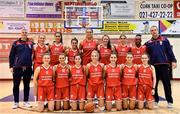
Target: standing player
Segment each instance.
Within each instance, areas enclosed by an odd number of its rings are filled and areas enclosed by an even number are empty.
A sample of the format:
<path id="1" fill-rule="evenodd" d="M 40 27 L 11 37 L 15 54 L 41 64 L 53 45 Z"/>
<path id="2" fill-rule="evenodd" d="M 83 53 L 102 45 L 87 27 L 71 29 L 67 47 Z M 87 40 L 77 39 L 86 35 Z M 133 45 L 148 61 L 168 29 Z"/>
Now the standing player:
<path id="1" fill-rule="evenodd" d="M 117 59 L 117 55 L 114 53 L 112 53 L 110 57 L 110 64 L 106 65 L 105 68 L 106 85 L 106 109 L 109 111 L 111 111 L 112 107 L 112 100 L 115 100 L 116 106 L 116 110 L 120 110 L 122 109 L 122 105 L 121 86 L 120 73 L 121 69 L 119 64 L 118 66 L 116 63 Z"/>
<path id="2" fill-rule="evenodd" d="M 142 46 L 141 43 L 142 42 L 141 35 L 139 34 L 137 34 L 135 38 L 135 46 L 133 47 L 131 47 L 131 51 L 133 55 L 134 58 L 133 61 L 134 64 L 142 64 L 141 58 L 142 56 L 142 54 L 144 54 L 146 50 L 146 46 Z"/>
<path id="3" fill-rule="evenodd" d="M 93 30 L 91 29 L 87 29 L 86 32 L 86 38 L 80 43 L 79 48 L 82 54 L 82 61 L 83 65 L 86 65 L 91 62 L 91 55 L 92 51 L 97 49 L 97 45 L 98 45 L 97 41 L 93 39 Z"/>
<path id="4" fill-rule="evenodd" d="M 53 65 L 57 65 L 59 62 L 59 56 L 62 52 L 63 54 L 65 50 L 65 47 L 63 45 L 62 33 L 58 32 L 57 32 L 53 35 L 55 35 L 55 43 L 54 41 L 53 45 L 50 46 L 51 61 L 50 64 Z"/>
<path id="5" fill-rule="evenodd" d="M 153 108 L 153 100 L 154 100 L 153 96 L 155 92 L 154 90 L 156 82 L 156 78 L 155 69 L 153 66 L 148 64 L 148 60 L 149 60 L 148 56 L 146 53 L 142 55 L 142 63 L 139 67 L 138 72 L 138 91 L 137 95 L 138 103 L 138 107 L 139 109 L 143 109 L 144 104 L 144 100 L 146 100 L 148 105 L 148 108 L 151 109 Z"/>
<path id="6" fill-rule="evenodd" d="M 123 108 L 126 109 L 130 108 L 132 111 L 135 107 L 136 95 L 136 89 L 137 81 L 136 74 L 137 70 L 137 66 L 132 63 L 133 59 L 133 57 L 132 53 L 127 53 L 126 57 L 126 61 L 125 65 L 120 66 L 122 67 L 122 90 L 123 104 Z"/>
<path id="7" fill-rule="evenodd" d="M 103 69 L 104 65 L 103 63 L 99 63 L 99 54 L 95 49 L 91 54 L 91 60 L 92 60 L 91 62 L 87 64 L 86 69 L 86 75 L 88 80 L 87 97 L 87 101 L 89 102 L 93 102 L 93 100 L 95 96 L 96 95 L 98 99 L 98 104 L 100 112 L 101 111 L 103 111 L 105 107 L 104 106 L 104 86 L 103 73 Z"/>
<path id="8" fill-rule="evenodd" d="M 65 63 L 65 59 L 66 57 L 64 53 L 61 53 L 59 56 L 59 62 L 60 62 L 59 64 L 54 66 L 56 82 L 55 87 L 55 106 L 56 110 L 60 110 L 61 108 L 61 101 L 63 101 L 63 109 L 67 110 L 68 108 L 69 110 L 69 78 L 70 74 L 69 69 L 69 65 Z"/>
<path id="9" fill-rule="evenodd" d="M 78 45 L 77 47 L 78 43 L 78 40 L 76 38 L 72 38 L 74 39 L 71 39 L 71 45 L 72 47 L 67 49 L 66 52 L 67 57 L 68 55 L 68 64 L 70 65 L 74 65 L 75 63 L 75 58 L 74 60 L 75 56 L 79 53 Z"/>
<path id="10" fill-rule="evenodd" d="M 46 44 L 45 46 L 45 38 L 46 38 L 44 34 L 39 34 L 38 38 L 38 42 L 34 47 L 34 70 L 44 62 L 42 60 L 44 53 L 48 52 L 49 48 Z"/>
<path id="11" fill-rule="evenodd" d="M 53 80 L 54 80 L 53 68 L 50 64 L 50 54 L 46 53 L 43 56 L 43 64 L 39 66 L 35 69 L 34 75 L 34 79 L 33 79 L 35 91 L 34 90 L 35 98 L 37 95 L 38 103 L 38 109 L 36 109 L 40 112 L 42 112 L 44 109 L 44 102 L 47 98 L 48 102 L 48 109 L 51 111 L 55 110 L 54 109 L 54 84 Z"/>
<path id="12" fill-rule="evenodd" d="M 80 55 L 76 55 L 75 58 L 75 65 L 74 65 L 70 67 L 71 77 L 71 81 L 70 94 L 71 106 L 72 110 L 77 110 L 78 104 L 79 102 L 79 108 L 80 110 L 84 110 L 85 101 L 86 89 L 86 80 L 85 71 L 85 67 L 81 65 L 81 57 Z"/>
<path id="13" fill-rule="evenodd" d="M 123 33 L 121 36 L 120 34 L 119 40 L 119 44 L 115 46 L 116 51 L 118 55 L 117 64 L 124 64 L 126 61 L 126 54 L 130 51 L 130 47 L 128 45 L 127 47 L 126 41 L 127 43 L 127 38 Z"/>
<path id="14" fill-rule="evenodd" d="M 110 62 L 110 58 L 109 60 L 112 50 L 113 52 L 113 47 L 111 46 L 110 39 L 108 35 L 104 35 L 102 38 L 102 44 L 98 45 L 98 49 L 100 53 L 100 62 L 105 64 L 109 64 Z"/>

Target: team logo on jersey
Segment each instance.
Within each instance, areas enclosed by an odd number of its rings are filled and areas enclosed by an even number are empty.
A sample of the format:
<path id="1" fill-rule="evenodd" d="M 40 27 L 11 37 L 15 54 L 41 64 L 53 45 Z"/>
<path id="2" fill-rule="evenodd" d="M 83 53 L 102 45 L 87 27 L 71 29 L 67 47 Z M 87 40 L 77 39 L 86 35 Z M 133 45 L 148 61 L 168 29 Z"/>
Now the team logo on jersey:
<path id="1" fill-rule="evenodd" d="M 62 72 L 65 72 L 65 69 L 62 69 Z"/>
<path id="2" fill-rule="evenodd" d="M 76 73 L 80 73 L 80 70 L 77 70 Z"/>
<path id="3" fill-rule="evenodd" d="M 31 50 L 32 47 L 30 43 L 28 46 Z"/>
<path id="4" fill-rule="evenodd" d="M 123 48 L 122 51 L 125 51 L 125 48 Z"/>
<path id="5" fill-rule="evenodd" d="M 164 42 L 160 41 L 160 45 L 162 45 L 162 43 Z"/>
<path id="6" fill-rule="evenodd" d="M 57 51 L 60 49 L 56 48 L 53 50 Z"/>
<path id="7" fill-rule="evenodd" d="M 40 52 L 42 53 L 43 51 L 41 48 Z"/>
<path id="8" fill-rule="evenodd" d="M 140 52 L 141 51 L 137 51 L 138 55 Z"/>
<path id="9" fill-rule="evenodd" d="M 46 76 L 48 73 L 48 71 L 46 71 Z"/>
<path id="10" fill-rule="evenodd" d="M 112 68 L 112 72 L 115 72 L 114 68 L 113 70 Z"/>
<path id="11" fill-rule="evenodd" d="M 143 71 L 145 74 L 146 70 L 146 69 L 144 69 Z"/>
<path id="12" fill-rule="evenodd" d="M 95 71 L 97 71 L 97 68 L 95 68 Z"/>
<path id="13" fill-rule="evenodd" d="M 109 50 L 106 49 L 103 51 L 107 52 Z"/>
<path id="14" fill-rule="evenodd" d="M 132 72 L 132 70 L 130 69 L 128 69 L 128 72 Z"/>
<path id="15" fill-rule="evenodd" d="M 89 46 L 92 44 L 88 43 Z"/>

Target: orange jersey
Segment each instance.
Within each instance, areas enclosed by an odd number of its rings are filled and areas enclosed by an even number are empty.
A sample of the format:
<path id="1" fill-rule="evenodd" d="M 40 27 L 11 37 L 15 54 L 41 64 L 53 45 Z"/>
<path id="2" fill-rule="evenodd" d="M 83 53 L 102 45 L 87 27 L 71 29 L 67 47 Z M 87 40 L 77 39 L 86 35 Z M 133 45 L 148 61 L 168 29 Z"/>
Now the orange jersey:
<path id="1" fill-rule="evenodd" d="M 93 50 L 97 49 L 97 42 L 94 40 L 90 41 L 84 40 L 85 41 L 81 42 L 81 44 L 83 48 L 82 47 L 83 51 L 82 56 L 83 65 L 84 65 L 88 64 L 91 60 L 91 54 Z"/>
<path id="2" fill-rule="evenodd" d="M 122 83 L 122 84 L 127 85 L 136 85 L 137 81 L 136 78 L 136 70 L 134 66 L 134 65 L 130 67 L 126 65 L 125 65 L 123 69 Z"/>
<path id="3" fill-rule="evenodd" d="M 88 81 L 90 85 L 94 85 L 98 84 L 103 83 L 102 75 L 103 71 L 103 70 L 102 66 L 98 63 L 98 65 L 96 65 L 96 66 L 90 63 L 91 65 L 89 68 L 89 76 L 90 76 Z"/>
<path id="4" fill-rule="evenodd" d="M 78 84 L 82 85 L 86 85 L 86 75 L 85 77 L 82 65 L 80 68 L 75 67 L 77 66 L 72 66 L 71 69 L 71 85 Z"/>
<path id="5" fill-rule="evenodd" d="M 60 45 L 53 44 L 50 48 L 51 62 L 52 65 L 55 65 L 59 63 L 59 55 L 64 52 L 64 47 L 61 43 Z"/>
<path id="6" fill-rule="evenodd" d="M 38 77 L 38 86 L 53 86 L 54 84 L 52 78 L 53 80 L 53 67 L 51 66 L 48 67 L 50 68 L 44 68 L 41 64 L 40 69 L 40 71 Z"/>
<path id="7" fill-rule="evenodd" d="M 74 65 L 75 63 L 75 58 L 74 57 L 79 53 L 78 49 L 76 50 L 69 49 L 67 54 L 68 58 L 68 64 L 70 65 Z"/>
<path id="8" fill-rule="evenodd" d="M 106 48 L 102 46 L 101 46 L 99 51 L 100 53 L 100 62 L 105 64 L 109 64 L 110 62 L 110 56 L 112 51 L 111 50 L 111 49 Z"/>
<path id="9" fill-rule="evenodd" d="M 146 50 L 146 46 L 140 46 L 142 47 L 137 48 L 139 47 L 132 47 L 131 50 L 132 53 L 134 58 L 133 61 L 134 64 L 142 64 L 141 57 L 145 52 Z"/>
<path id="10" fill-rule="evenodd" d="M 110 65 L 106 65 L 106 83 L 108 87 L 116 86 L 120 86 L 120 66 L 114 67 L 113 67 Z"/>
<path id="11" fill-rule="evenodd" d="M 131 51 L 130 50 L 130 47 L 126 46 L 128 45 L 124 46 L 119 45 L 115 47 L 118 55 L 117 62 L 117 64 L 124 64 L 126 61 L 126 56 L 127 52 Z"/>
<path id="12" fill-rule="evenodd" d="M 64 66 L 58 65 L 56 71 L 56 88 L 61 88 L 69 86 L 69 68 L 68 70 L 67 66 Z"/>
<path id="13" fill-rule="evenodd" d="M 41 46 L 37 45 L 36 49 L 34 51 L 34 63 L 38 64 L 42 64 L 43 63 L 42 59 L 45 52 L 46 54 L 47 50 L 47 49 L 45 45 L 43 46 Z"/>
<path id="14" fill-rule="evenodd" d="M 138 70 L 138 84 L 143 84 L 141 85 L 145 84 L 150 86 L 151 88 L 153 84 L 153 78 L 152 80 L 153 76 L 153 72 L 151 67 L 150 66 L 146 67 L 145 67 L 142 65 L 141 65 Z"/>

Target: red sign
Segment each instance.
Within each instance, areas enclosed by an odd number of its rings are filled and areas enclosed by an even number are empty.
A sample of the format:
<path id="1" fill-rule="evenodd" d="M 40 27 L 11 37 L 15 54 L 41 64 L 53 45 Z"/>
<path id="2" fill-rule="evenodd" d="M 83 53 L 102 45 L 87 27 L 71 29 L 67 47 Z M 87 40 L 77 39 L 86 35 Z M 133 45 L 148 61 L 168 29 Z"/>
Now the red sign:
<path id="1" fill-rule="evenodd" d="M 180 18 L 180 0 L 176 0 L 175 2 L 174 0 L 174 18 Z"/>
<path id="2" fill-rule="evenodd" d="M 15 38 L 0 38 L 0 62 L 8 62 L 9 58 L 9 55 L 12 43 L 17 39 Z"/>

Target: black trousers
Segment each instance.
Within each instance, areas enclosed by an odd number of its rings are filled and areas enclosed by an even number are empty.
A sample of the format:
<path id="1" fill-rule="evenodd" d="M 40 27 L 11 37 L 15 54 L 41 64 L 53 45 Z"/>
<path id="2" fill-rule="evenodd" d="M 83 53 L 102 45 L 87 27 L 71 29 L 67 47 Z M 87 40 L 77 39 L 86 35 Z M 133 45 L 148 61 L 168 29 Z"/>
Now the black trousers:
<path id="1" fill-rule="evenodd" d="M 155 65 L 156 75 L 156 83 L 155 92 L 154 99 L 155 97 L 155 102 L 159 102 L 158 89 L 158 83 L 161 78 L 163 85 L 165 93 L 165 97 L 168 103 L 173 103 L 173 101 L 171 87 L 169 72 L 168 67 L 169 69 L 169 65 L 165 65 L 167 64 L 163 65 Z"/>
<path id="2" fill-rule="evenodd" d="M 19 102 L 19 87 L 21 80 L 22 76 L 23 77 L 24 93 L 24 101 L 28 101 L 29 98 L 30 82 L 32 74 L 32 68 L 30 67 L 26 67 L 28 68 L 14 68 L 13 71 L 13 90 L 14 102 Z"/>

